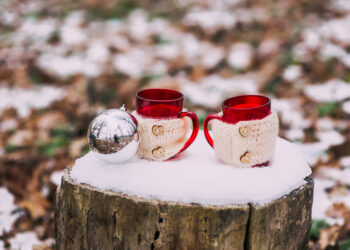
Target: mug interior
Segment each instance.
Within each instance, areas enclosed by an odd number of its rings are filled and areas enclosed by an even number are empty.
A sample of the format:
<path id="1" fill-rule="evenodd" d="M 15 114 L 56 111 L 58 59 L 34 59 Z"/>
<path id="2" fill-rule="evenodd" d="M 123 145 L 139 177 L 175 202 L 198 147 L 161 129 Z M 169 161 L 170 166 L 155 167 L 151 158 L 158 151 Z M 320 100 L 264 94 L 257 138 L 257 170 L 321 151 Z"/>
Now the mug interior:
<path id="1" fill-rule="evenodd" d="M 271 113 L 271 99 L 265 96 L 257 95 L 241 95 L 243 96 L 238 96 L 230 98 L 224 101 L 222 106 L 223 114 L 223 121 L 230 123 L 236 123 L 240 121 L 245 121 L 249 120 L 262 119 Z"/>
<path id="2" fill-rule="evenodd" d="M 269 97 L 258 95 L 240 95 L 242 96 L 238 96 L 230 98 L 224 101 L 223 106 L 223 108 L 236 109 L 246 109 L 244 110 L 253 109 L 258 109 L 264 106 L 268 106 L 272 103 Z"/>
<path id="3" fill-rule="evenodd" d="M 152 102 L 172 102 L 180 100 L 184 98 L 183 94 L 177 91 L 168 89 L 146 89 L 138 92 L 137 91 L 136 98 L 142 100 Z"/>
<path id="4" fill-rule="evenodd" d="M 168 89 L 147 89 L 139 91 L 136 95 L 136 107 L 137 113 L 145 117 L 154 118 L 176 118 L 182 110 L 184 97 L 183 94 L 177 91 Z"/>

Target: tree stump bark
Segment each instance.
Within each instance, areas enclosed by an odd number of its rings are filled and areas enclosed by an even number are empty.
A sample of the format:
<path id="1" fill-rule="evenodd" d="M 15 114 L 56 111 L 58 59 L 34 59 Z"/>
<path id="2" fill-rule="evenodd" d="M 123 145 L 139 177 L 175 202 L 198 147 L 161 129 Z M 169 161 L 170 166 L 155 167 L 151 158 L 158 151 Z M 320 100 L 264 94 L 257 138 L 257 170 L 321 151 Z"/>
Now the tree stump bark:
<path id="1" fill-rule="evenodd" d="M 192 249 L 284 249 L 305 249 L 308 241 L 311 222 L 311 211 L 313 195 L 313 182 L 310 176 L 306 178 L 307 183 L 283 197 L 263 206 L 259 206 L 252 204 L 232 206 L 205 206 L 197 204 L 183 204 L 144 199 L 129 196 L 118 193 L 102 191 L 90 186 L 76 183 L 72 180 L 68 171 L 63 178 L 61 186 L 57 189 L 55 212 L 56 234 L 57 249 L 132 249 Z"/>

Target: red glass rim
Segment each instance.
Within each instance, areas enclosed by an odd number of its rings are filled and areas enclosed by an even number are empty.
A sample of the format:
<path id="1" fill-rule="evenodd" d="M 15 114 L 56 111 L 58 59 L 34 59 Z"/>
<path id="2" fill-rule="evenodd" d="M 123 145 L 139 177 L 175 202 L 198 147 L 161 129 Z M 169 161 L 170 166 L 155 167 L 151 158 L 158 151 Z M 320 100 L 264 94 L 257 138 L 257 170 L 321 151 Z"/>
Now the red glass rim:
<path id="1" fill-rule="evenodd" d="M 260 95 L 239 95 L 241 96 L 237 96 L 229 98 L 224 101 L 222 105 L 223 110 L 225 109 L 245 111 L 253 110 L 265 107 L 266 106 L 270 106 L 271 104 L 271 99 L 268 97 Z M 234 107 L 234 105 L 241 104 L 245 103 L 245 99 L 250 98 L 248 97 L 258 98 L 262 100 L 265 100 L 265 102 L 262 102 L 260 106 L 251 107 L 247 107 L 241 108 Z M 231 101 L 236 101 L 236 103 L 227 104 L 230 102 L 233 102 Z"/>
<path id="2" fill-rule="evenodd" d="M 171 102 L 178 101 L 184 99 L 184 95 L 182 93 L 175 90 L 167 89 L 153 88 L 149 88 L 151 89 L 146 89 L 138 91 L 136 94 L 136 98 L 142 100 L 152 102 L 160 102 L 162 103 L 167 102 Z M 149 95 L 152 95 L 155 91 L 159 91 L 159 95 L 157 98 L 153 98 Z M 170 95 L 170 99 L 169 97 Z"/>

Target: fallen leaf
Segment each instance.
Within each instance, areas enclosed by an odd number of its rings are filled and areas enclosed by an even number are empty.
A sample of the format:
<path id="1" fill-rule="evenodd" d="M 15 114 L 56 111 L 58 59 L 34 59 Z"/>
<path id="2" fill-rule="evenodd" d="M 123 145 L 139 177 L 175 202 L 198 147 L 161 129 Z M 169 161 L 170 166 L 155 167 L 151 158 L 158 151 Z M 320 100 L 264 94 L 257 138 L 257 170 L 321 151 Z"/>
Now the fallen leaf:
<path id="1" fill-rule="evenodd" d="M 19 203 L 19 207 L 22 209 L 27 209 L 33 219 L 37 219 L 43 217 L 46 213 L 46 209 L 50 207 L 50 205 L 48 201 L 38 192 L 29 192 L 28 197 L 24 199 Z"/>
<path id="2" fill-rule="evenodd" d="M 321 249 L 325 249 L 329 246 L 335 246 L 338 238 L 341 227 L 342 226 L 336 225 L 334 225 L 320 230 L 320 237 L 318 242 L 319 242 Z"/>
<path id="3" fill-rule="evenodd" d="M 55 111 L 51 111 L 53 112 L 48 112 L 39 117 L 37 121 L 37 126 L 39 129 L 48 130 L 49 130 L 54 127 L 62 126 L 66 125 L 66 118 L 61 112 Z"/>
<path id="4" fill-rule="evenodd" d="M 80 138 L 73 141 L 72 142 L 69 147 L 69 154 L 70 154 L 72 158 L 76 158 L 82 155 L 82 148 L 83 150 L 84 146 L 87 146 L 87 140 L 84 136 L 84 138 Z"/>
<path id="5" fill-rule="evenodd" d="M 334 203 L 332 206 L 327 209 L 326 214 L 328 216 L 334 218 L 344 218 L 345 214 L 350 212 L 350 209 L 343 203 Z"/>

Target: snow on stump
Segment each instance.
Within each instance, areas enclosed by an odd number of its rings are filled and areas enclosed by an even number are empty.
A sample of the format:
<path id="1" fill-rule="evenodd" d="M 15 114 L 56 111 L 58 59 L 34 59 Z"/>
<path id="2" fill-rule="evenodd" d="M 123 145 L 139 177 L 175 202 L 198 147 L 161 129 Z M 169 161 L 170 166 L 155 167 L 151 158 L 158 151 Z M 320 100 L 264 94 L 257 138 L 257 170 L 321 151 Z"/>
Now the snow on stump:
<path id="1" fill-rule="evenodd" d="M 199 136 L 194 144 L 181 156 L 174 160 L 165 162 L 152 162 L 135 158 L 121 165 L 109 165 L 97 160 L 91 152 L 77 160 L 72 170 L 67 170 L 57 191 L 55 213 L 57 249 L 244 249 L 305 249 L 308 240 L 311 223 L 311 212 L 313 193 L 313 183 L 310 169 L 294 145 L 282 139 L 277 140 L 276 154 L 271 166 L 267 168 L 239 169 L 221 163 L 206 143 L 203 136 Z"/>

